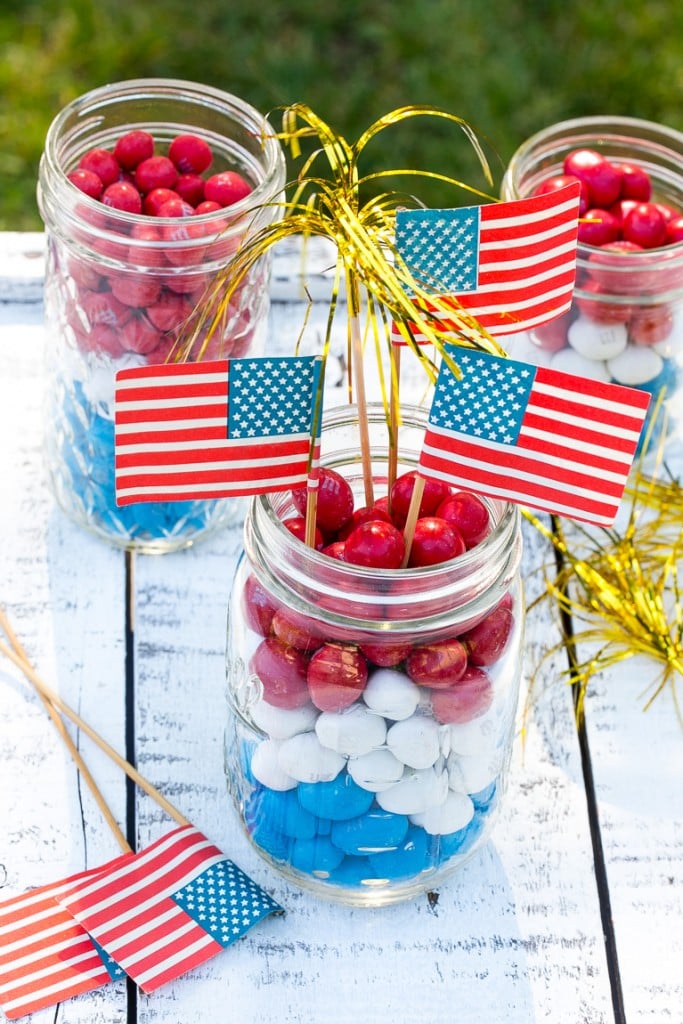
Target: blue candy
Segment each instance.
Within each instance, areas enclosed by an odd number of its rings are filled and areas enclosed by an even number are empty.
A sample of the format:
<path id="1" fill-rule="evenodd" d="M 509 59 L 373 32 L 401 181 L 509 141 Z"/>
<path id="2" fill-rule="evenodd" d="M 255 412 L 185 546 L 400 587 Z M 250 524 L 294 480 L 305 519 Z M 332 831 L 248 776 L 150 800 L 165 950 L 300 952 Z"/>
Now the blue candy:
<path id="1" fill-rule="evenodd" d="M 297 839 L 293 841 L 289 860 L 293 867 L 303 872 L 310 873 L 317 872 L 323 874 L 327 874 L 331 872 L 341 864 L 344 854 L 327 837 L 319 836 L 309 839 Z"/>
<path id="2" fill-rule="evenodd" d="M 361 885 L 366 880 L 371 880 L 376 877 L 368 859 L 364 857 L 352 856 L 344 858 L 339 866 L 330 872 L 329 881 L 342 886 L 357 887 Z"/>
<path id="3" fill-rule="evenodd" d="M 277 791 L 263 787 L 256 797 L 259 817 L 269 821 L 273 829 L 293 838 L 310 839 L 320 833 L 319 822 L 316 817 L 300 805 L 295 790 Z"/>
<path id="4" fill-rule="evenodd" d="M 331 781 L 311 783 L 300 783 L 298 787 L 298 798 L 302 807 L 319 817 L 339 821 L 357 817 L 368 810 L 374 799 L 374 794 L 358 786 L 344 770 Z"/>
<path id="5" fill-rule="evenodd" d="M 359 856 L 395 849 L 405 839 L 409 824 L 407 816 L 388 812 L 378 808 L 369 810 L 359 817 L 348 820 L 333 822 L 331 836 L 332 842 L 347 854 Z"/>
<path id="6" fill-rule="evenodd" d="M 422 828 L 410 827 L 404 840 L 396 849 L 368 855 L 368 861 L 373 871 L 378 878 L 386 878 L 390 880 L 412 877 L 418 875 L 423 871 L 434 867 L 435 861 L 432 845 L 432 838 Z"/>

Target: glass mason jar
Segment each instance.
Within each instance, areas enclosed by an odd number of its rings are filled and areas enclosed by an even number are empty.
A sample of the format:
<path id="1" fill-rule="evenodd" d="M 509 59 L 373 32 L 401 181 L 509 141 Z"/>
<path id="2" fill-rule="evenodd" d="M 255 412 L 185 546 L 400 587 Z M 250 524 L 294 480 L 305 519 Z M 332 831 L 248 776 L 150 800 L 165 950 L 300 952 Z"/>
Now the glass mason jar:
<path id="1" fill-rule="evenodd" d="M 66 106 L 49 126 L 39 172 L 38 203 L 46 231 L 45 311 L 48 380 L 45 430 L 48 474 L 57 503 L 77 523 L 120 548 L 160 553 L 180 548 L 244 515 L 246 505 L 239 499 L 145 503 L 116 507 L 114 488 L 114 388 L 117 369 L 179 358 L 194 360 L 263 353 L 269 301 L 269 259 L 266 254 L 236 292 L 214 328 L 209 317 L 194 322 L 191 315 L 204 296 L 203 310 L 211 308 L 207 290 L 228 267 L 241 240 L 276 219 L 285 178 L 283 149 L 263 116 L 241 99 L 203 85 L 177 80 L 130 80 L 93 90 Z M 199 176 L 203 181 L 220 172 L 235 171 L 250 190 L 225 207 L 182 217 L 122 211 L 86 194 L 68 178 L 88 151 L 95 150 L 112 152 L 121 136 L 139 130 L 154 138 L 154 155 L 167 157 L 172 140 L 179 135 L 195 135 L 211 148 L 212 162 Z M 135 178 L 137 171 L 123 165 L 121 180 Z M 178 173 L 190 174 L 179 160 Z"/>
<path id="2" fill-rule="evenodd" d="M 360 906 L 378 906 L 411 898 L 438 885 L 487 840 L 505 785 L 513 738 L 521 670 L 524 612 L 519 570 L 521 542 L 519 510 L 512 504 L 488 500 L 489 531 L 485 539 L 459 557 L 429 568 L 377 569 L 343 563 L 297 541 L 281 522 L 294 513 L 291 491 L 253 498 L 245 523 L 245 548 L 236 572 L 229 605 L 227 663 L 229 718 L 226 746 L 227 783 L 244 828 L 258 852 L 287 879 L 323 898 Z M 359 505 L 365 505 L 356 408 L 343 406 L 325 414 L 322 433 L 323 463 L 349 480 Z M 408 406 L 401 415 L 398 474 L 415 468 L 426 424 L 426 412 Z M 387 489 L 387 433 L 383 407 L 370 405 L 368 419 L 376 495 Z"/>
<path id="3" fill-rule="evenodd" d="M 655 453 L 664 439 L 670 448 L 679 442 L 683 416 L 683 240 L 658 247 L 631 251 L 609 247 L 579 243 L 576 286 L 570 312 L 532 331 L 508 338 L 507 347 L 511 355 L 585 376 L 615 382 L 645 390 L 653 396 L 640 448 Z M 560 122 L 533 135 L 518 148 L 507 168 L 502 185 L 502 199 L 509 200 L 528 197 L 543 180 L 562 173 L 564 158 L 574 150 L 591 149 L 613 162 L 633 164 L 646 171 L 651 183 L 651 202 L 666 205 L 668 214 L 683 215 L 683 133 L 652 122 L 626 117 L 596 116 Z M 618 218 L 622 215 L 618 200 L 611 210 Z"/>

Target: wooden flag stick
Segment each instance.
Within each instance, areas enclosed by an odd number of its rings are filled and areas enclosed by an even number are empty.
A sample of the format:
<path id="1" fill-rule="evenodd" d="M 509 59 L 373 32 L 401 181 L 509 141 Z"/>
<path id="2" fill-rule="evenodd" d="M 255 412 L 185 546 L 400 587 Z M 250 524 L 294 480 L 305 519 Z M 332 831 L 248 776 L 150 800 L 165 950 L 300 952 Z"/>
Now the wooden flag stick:
<path id="1" fill-rule="evenodd" d="M 355 397 L 355 402 L 358 412 L 360 444 L 365 496 L 365 505 L 370 506 L 374 505 L 374 492 L 371 463 L 369 430 L 367 416 L 367 405 L 363 367 L 363 359 L 359 315 L 357 310 L 350 319 Z"/>
<path id="2" fill-rule="evenodd" d="M 415 482 L 404 529 L 405 554 L 401 567 L 403 568 L 407 567 L 410 556 L 415 527 L 418 518 L 419 510 L 425 486 L 425 479 L 418 474 L 415 478 Z"/>
<path id="3" fill-rule="evenodd" d="M 387 509 L 390 516 L 392 513 L 392 507 L 391 492 L 397 476 L 398 446 L 398 434 L 400 403 L 400 368 L 401 362 L 400 349 L 399 345 L 391 344 L 390 355 L 391 366 L 390 417 L 389 429 L 390 433 L 388 468 L 387 493 L 388 504 Z"/>
<path id="4" fill-rule="evenodd" d="M 30 663 L 0 640 L 0 651 L 20 669 L 29 683 L 34 687 L 38 694 L 70 719 L 82 731 L 121 769 L 174 820 L 180 825 L 186 825 L 190 822 L 150 783 L 99 734 L 52 689 L 42 680 Z"/>

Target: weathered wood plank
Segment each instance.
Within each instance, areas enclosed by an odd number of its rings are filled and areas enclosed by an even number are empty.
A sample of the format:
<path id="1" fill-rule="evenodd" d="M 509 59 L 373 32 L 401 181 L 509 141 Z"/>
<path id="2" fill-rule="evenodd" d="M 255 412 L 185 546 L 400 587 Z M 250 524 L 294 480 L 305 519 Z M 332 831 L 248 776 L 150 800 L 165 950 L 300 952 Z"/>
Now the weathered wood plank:
<path id="1" fill-rule="evenodd" d="M 42 463 L 42 332 L 39 307 L 12 305 L 0 310 L 3 371 L 0 377 L 0 477 L 3 483 L 0 505 L 0 601 L 42 677 L 120 750 L 123 738 L 122 667 L 123 558 L 70 525 L 54 507 L 46 487 Z M 20 673 L 3 657 L 0 663 L 0 820 L 0 900 L 107 861 L 120 850 L 38 698 L 22 686 Z M 35 1021 L 108 1021 L 112 1024 L 125 1020 L 125 987 L 119 984 L 73 1002 L 57 1011 L 47 1010 L 34 1016 Z M 76 729 L 69 729 L 118 821 L 125 822 L 125 797 L 122 776 Z"/>
<path id="2" fill-rule="evenodd" d="M 180 1020 L 224 1018 L 267 1024 L 321 1020 L 355 1023 L 366 1018 L 407 1023 L 417 1018 L 440 1024 L 500 1020 L 530 1024 L 553 1018 L 575 1024 L 608 1024 L 612 1018 L 580 767 L 569 693 L 560 682 L 540 691 L 515 747 L 507 799 L 492 842 L 441 890 L 435 908 L 425 899 L 379 911 L 352 910 L 318 901 L 292 888 L 256 857 L 241 830 L 225 789 L 223 766 L 225 620 L 228 593 L 242 538 L 237 526 L 183 553 L 135 559 L 137 757 L 142 771 L 175 805 L 286 906 L 286 917 L 268 920 L 203 968 L 137 1003 L 140 1024 L 176 1024 Z M 39 450 L 40 309 L 34 300 L 2 309 L 2 349 L 6 356 L 2 379 L 2 478 L 12 482 L 0 514 L 0 566 L 11 613 L 42 670 L 120 750 L 123 743 L 123 557 L 65 522 L 51 504 L 42 481 Z M 0 705 L 0 735 L 12 785 L 0 785 L 0 808 L 14 829 L 12 845 L 0 840 L 0 860 L 7 874 L 0 896 L 81 867 L 85 857 L 111 857 L 114 849 L 50 733 L 52 727 L 35 701 L 27 702 L 15 684 Z M 120 986 L 63 1005 L 60 1021 L 124 1021 L 125 994 Z M 276 302 L 271 316 L 280 347 L 285 351 L 302 327 L 302 303 Z M 142 846 L 172 825 L 145 796 L 138 800 L 138 837 Z M 545 611 L 530 616 L 527 640 L 530 656 L 549 647 L 558 633 Z M 547 554 L 538 537 L 529 533 L 524 563 L 531 594 L 540 586 L 537 570 Z M 118 816 L 124 813 L 122 780 L 91 757 Z M 310 324 L 323 331 L 326 316 L 320 303 L 311 310 Z M 543 679 L 559 678 L 558 662 L 544 664 Z M 24 877 L 31 862 L 40 878 Z M 422 385 L 406 377 L 408 393 Z M 284 289 L 290 271 L 276 277 Z M 329 400 L 344 401 L 342 387 Z M 59 792 L 47 794 L 48 780 Z"/>

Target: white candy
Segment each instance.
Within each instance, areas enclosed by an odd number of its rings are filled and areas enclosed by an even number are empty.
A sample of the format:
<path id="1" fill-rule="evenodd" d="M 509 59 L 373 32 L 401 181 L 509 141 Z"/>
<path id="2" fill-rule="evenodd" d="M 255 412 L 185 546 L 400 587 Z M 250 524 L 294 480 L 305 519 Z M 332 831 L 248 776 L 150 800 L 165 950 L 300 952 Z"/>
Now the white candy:
<path id="1" fill-rule="evenodd" d="M 348 773 L 360 787 L 371 792 L 379 793 L 398 782 L 403 777 L 404 765 L 385 746 L 358 757 L 349 759 L 347 767 Z"/>
<path id="2" fill-rule="evenodd" d="M 337 776 L 344 766 L 345 760 L 340 754 L 323 746 L 314 732 L 300 733 L 300 734 L 281 742 L 278 760 L 281 769 L 299 782 L 313 782 L 330 781 Z"/>
<path id="3" fill-rule="evenodd" d="M 628 342 L 628 335 L 625 323 L 606 324 L 598 323 L 587 318 L 580 316 L 569 327 L 567 337 L 569 345 L 580 355 L 589 360 L 605 361 L 618 355 L 625 350 Z"/>
<path id="4" fill-rule="evenodd" d="M 281 742 L 272 740 L 264 740 L 257 747 L 252 757 L 251 764 L 251 771 L 255 778 L 265 786 L 273 790 L 282 791 L 293 789 L 297 784 L 297 780 L 284 771 L 279 762 L 279 754 Z"/>
<path id="5" fill-rule="evenodd" d="M 490 712 L 485 715 L 465 723 L 452 724 L 449 728 L 450 734 L 451 750 L 457 754 L 484 757 L 490 756 L 495 748 L 498 737 L 497 733 L 500 726 L 496 724 L 495 715 Z"/>
<path id="6" fill-rule="evenodd" d="M 472 801 L 467 795 L 457 792 L 450 792 L 445 800 L 440 806 L 432 807 L 421 813 L 411 815 L 410 819 L 412 823 L 422 827 L 428 833 L 432 835 L 446 835 L 464 828 L 472 819 L 474 812 L 474 807 Z"/>
<path id="7" fill-rule="evenodd" d="M 409 767 L 423 769 L 433 766 L 439 757 L 441 750 L 439 724 L 433 719 L 421 714 L 414 714 L 408 719 L 396 723 L 389 728 L 386 739 L 387 745 L 396 758 Z"/>
<path id="8" fill-rule="evenodd" d="M 396 784 L 377 794 L 376 800 L 382 809 L 390 812 L 409 815 L 421 813 L 431 807 L 443 803 L 448 793 L 448 777 L 445 771 L 438 772 L 432 768 L 422 770 L 405 769 L 403 776 Z"/>
<path id="9" fill-rule="evenodd" d="M 585 358 L 571 348 L 564 348 L 553 355 L 550 365 L 553 369 L 605 382 L 610 381 L 610 374 L 604 362 Z"/>
<path id="10" fill-rule="evenodd" d="M 374 712 L 393 721 L 398 721 L 409 718 L 417 708 L 420 698 L 420 688 L 413 683 L 406 675 L 393 669 L 381 668 L 374 671 L 369 678 L 363 694 L 363 699 L 367 706 Z"/>
<path id="11" fill-rule="evenodd" d="M 660 355 L 649 346 L 630 346 L 621 355 L 609 360 L 607 366 L 613 378 L 620 383 L 627 385 L 637 385 L 642 384 L 658 376 L 663 368 L 663 361 Z"/>
<path id="12" fill-rule="evenodd" d="M 326 747 L 346 756 L 361 756 L 384 744 L 386 733 L 386 725 L 384 719 L 370 711 L 364 704 L 355 704 L 339 713 L 325 712 L 320 714 L 315 725 L 315 731 L 321 743 Z"/>
<path id="13" fill-rule="evenodd" d="M 263 700 L 260 700 L 248 709 L 254 723 L 272 738 L 284 740 L 303 732 L 309 731 L 313 728 L 319 713 L 311 703 L 299 708 L 289 709 L 279 708 L 272 705 Z"/>
<path id="14" fill-rule="evenodd" d="M 461 755 L 453 753 L 448 758 L 446 768 L 449 780 L 449 788 L 455 791 L 468 794 L 480 792 L 496 779 L 499 771 L 498 758 L 489 754 L 485 755 Z"/>

